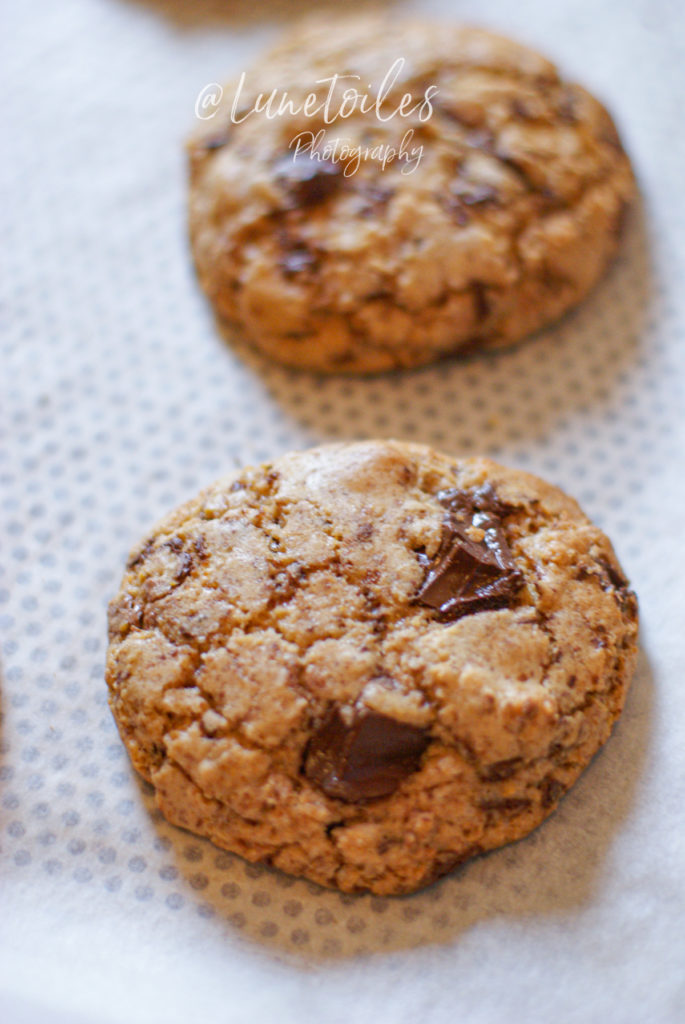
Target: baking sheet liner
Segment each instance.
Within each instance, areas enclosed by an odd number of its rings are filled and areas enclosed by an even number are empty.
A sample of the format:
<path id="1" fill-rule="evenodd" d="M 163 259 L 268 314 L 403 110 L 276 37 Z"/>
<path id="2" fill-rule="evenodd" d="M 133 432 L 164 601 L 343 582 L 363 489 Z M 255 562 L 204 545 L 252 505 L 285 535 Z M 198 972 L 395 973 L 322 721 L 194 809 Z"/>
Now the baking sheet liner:
<path id="1" fill-rule="evenodd" d="M 682 186 L 683 11 L 675 2 L 419 3 L 395 6 L 490 23 L 544 50 L 603 97 L 617 117 L 640 178 L 641 198 L 629 221 L 618 262 L 589 299 L 564 321 L 510 352 L 367 380 L 327 379 L 282 369 L 225 342 L 195 284 L 185 237 L 183 137 L 192 124 L 195 97 L 204 84 L 241 70 L 284 21 L 317 5 L 156 2 L 129 0 L 38 0 L 6 10 L 9 157 L 2 162 L 4 257 L 0 474 L 1 538 L 0 1009 L 8 1022 L 182 1022 L 206 1014 L 215 1021 L 546 1021 L 675 1021 L 683 990 L 685 691 L 682 681 L 684 450 L 685 205 Z M 458 454 L 483 453 L 546 477 L 570 492 L 611 536 L 642 603 L 642 651 L 625 713 L 608 744 L 549 821 L 524 840 L 466 865 L 426 891 L 402 899 L 343 896 L 234 857 L 162 821 L 149 788 L 132 772 L 108 710 L 103 679 L 106 604 L 117 585 L 128 549 L 163 513 L 232 467 L 326 440 L 369 436 L 412 438 Z"/>

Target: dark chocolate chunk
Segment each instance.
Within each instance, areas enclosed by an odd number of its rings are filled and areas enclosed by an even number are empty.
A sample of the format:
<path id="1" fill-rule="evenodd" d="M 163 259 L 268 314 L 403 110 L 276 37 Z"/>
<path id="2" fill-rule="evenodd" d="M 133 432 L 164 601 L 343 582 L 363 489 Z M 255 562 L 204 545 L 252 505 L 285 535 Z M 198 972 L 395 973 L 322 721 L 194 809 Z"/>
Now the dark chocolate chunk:
<path id="1" fill-rule="evenodd" d="M 562 90 L 557 102 L 557 115 L 562 122 L 572 125 L 578 124 L 577 110 L 579 97 L 575 90 L 571 87 L 567 87 Z"/>
<path id="2" fill-rule="evenodd" d="M 619 568 L 606 559 L 600 558 L 592 569 L 582 565 L 577 568 L 574 575 L 576 580 L 595 580 L 605 592 L 613 594 L 622 611 L 632 617 L 636 616 L 638 611 L 637 598 L 631 589 L 628 581 Z M 602 646 L 606 646 L 605 642 Z"/>
<path id="3" fill-rule="evenodd" d="M 442 102 L 438 101 L 435 104 L 437 110 L 449 121 L 451 121 L 466 129 L 473 129 L 478 127 L 483 124 L 485 117 L 485 111 L 479 104 L 457 103 Z"/>
<path id="4" fill-rule="evenodd" d="M 620 203 L 615 220 L 614 231 L 618 239 L 624 234 L 628 220 L 628 216 L 630 211 L 630 204 L 623 200 Z"/>
<path id="5" fill-rule="evenodd" d="M 527 798 L 506 797 L 504 798 L 496 798 L 483 800 L 479 803 L 479 807 L 486 811 L 493 811 L 516 814 L 527 810 L 531 807 L 532 801 Z"/>
<path id="6" fill-rule="evenodd" d="M 427 731 L 364 708 L 349 708 L 343 713 L 339 707 L 334 706 L 308 744 L 304 765 L 304 774 L 330 797 L 350 802 L 364 801 L 390 795 L 406 777 L 418 769 L 421 757 L 429 741 Z"/>
<path id="7" fill-rule="evenodd" d="M 445 204 L 447 211 L 453 219 L 460 227 L 468 224 L 471 219 L 470 213 L 462 203 L 452 197 L 447 197 Z"/>
<path id="8" fill-rule="evenodd" d="M 609 561 L 605 559 L 598 559 L 599 563 L 603 568 L 610 583 L 616 589 L 628 589 L 629 585 L 627 580 L 619 568 L 615 566 Z"/>
<path id="9" fill-rule="evenodd" d="M 543 185 L 538 190 L 535 197 L 537 204 L 537 208 L 543 213 L 548 213 L 568 209 L 569 205 L 568 201 L 561 195 L 557 193 L 547 185 Z M 568 284 L 570 280 L 569 276 L 557 275 L 561 278 Z M 545 268 L 545 272 L 548 273 L 548 268 Z"/>
<path id="10" fill-rule="evenodd" d="M 445 205 L 448 211 L 460 226 L 467 224 L 471 218 L 469 207 L 482 206 L 496 203 L 498 196 L 496 189 L 489 185 L 465 181 L 461 179 L 451 185 L 445 200 Z"/>
<path id="11" fill-rule="evenodd" d="M 474 311 L 477 324 L 481 323 L 487 319 L 491 310 L 491 306 L 486 287 L 482 282 L 476 281 L 472 283 L 472 290 L 474 302 Z"/>
<path id="12" fill-rule="evenodd" d="M 416 597 L 417 602 L 438 611 L 444 620 L 453 621 L 465 615 L 480 611 L 502 608 L 512 604 L 524 580 L 514 561 L 503 532 L 500 519 L 504 509 L 488 484 L 478 490 L 469 492 L 450 490 L 439 493 L 438 498 L 446 508 L 440 546 L 433 560 L 429 562 L 425 555 L 419 557 L 428 570 Z"/>
<path id="13" fill-rule="evenodd" d="M 276 177 L 284 183 L 290 195 L 299 207 L 312 207 L 322 202 L 339 188 L 343 175 L 343 168 L 339 163 L 306 155 L 287 156 L 280 159 L 275 166 Z"/>
<path id="14" fill-rule="evenodd" d="M 542 781 L 540 785 L 541 797 L 541 807 L 548 809 L 558 802 L 565 790 L 565 786 L 558 780 L 548 775 Z"/>
<path id="15" fill-rule="evenodd" d="M 318 259 L 315 253 L 305 245 L 298 245 L 286 250 L 280 259 L 280 265 L 285 275 L 289 277 L 293 277 L 307 271 L 313 270 L 318 265 Z"/>
<path id="16" fill-rule="evenodd" d="M 138 566 L 149 557 L 154 548 L 155 542 L 155 538 L 153 537 L 147 540 L 140 549 L 134 552 L 130 557 L 127 563 L 127 569 L 132 569 Z"/>
<path id="17" fill-rule="evenodd" d="M 185 580 L 192 571 L 194 566 L 194 561 L 191 554 L 185 551 L 181 553 L 178 564 L 174 572 L 174 579 L 178 584 Z"/>
<path id="18" fill-rule="evenodd" d="M 517 97 L 512 100 L 511 105 L 512 114 L 516 117 L 528 121 L 538 121 L 545 118 L 546 114 L 546 107 L 539 97 Z"/>
<path id="19" fill-rule="evenodd" d="M 208 553 L 204 534 L 199 534 L 193 541 L 193 545 L 196 554 L 200 560 L 204 560 Z"/>
<path id="20" fill-rule="evenodd" d="M 540 191 L 541 185 L 533 176 L 522 155 L 517 152 L 512 152 L 500 144 L 494 151 L 494 156 L 513 172 L 518 178 L 521 183 L 528 191 L 535 192 Z"/>
<path id="21" fill-rule="evenodd" d="M 602 128 L 598 136 L 600 140 L 616 149 L 619 153 L 624 154 L 624 149 L 619 135 L 615 125 L 611 119 L 607 115 Z"/>
<path id="22" fill-rule="evenodd" d="M 374 525 L 369 521 L 363 521 L 357 531 L 355 540 L 362 542 L 369 540 L 374 534 Z"/>
<path id="23" fill-rule="evenodd" d="M 495 136 L 487 129 L 470 131 L 465 135 L 464 140 L 469 147 L 489 153 L 494 152 L 495 140 Z"/>
<path id="24" fill-rule="evenodd" d="M 479 184 L 472 182 L 460 181 L 451 187 L 452 194 L 465 206 L 473 206 L 496 201 L 498 197 L 497 191 L 493 186 L 486 184 Z"/>
<path id="25" fill-rule="evenodd" d="M 362 205 L 359 210 L 360 215 L 364 217 L 369 217 L 374 216 L 381 212 L 387 205 L 395 193 L 394 189 L 382 187 L 366 182 L 359 188 L 359 193 Z"/>
<path id="26" fill-rule="evenodd" d="M 606 575 L 605 577 L 614 592 L 615 598 L 621 609 L 624 613 L 634 617 L 637 615 L 638 607 L 637 598 L 635 594 L 631 589 L 628 581 L 620 569 L 607 560 L 601 559 L 599 562 Z"/>
<path id="27" fill-rule="evenodd" d="M 483 847 L 479 844 L 473 844 L 468 847 L 457 854 L 451 851 L 441 851 L 437 853 L 431 866 L 421 882 L 421 886 L 425 886 L 430 884 L 450 872 L 459 865 L 483 852 Z"/>
<path id="28" fill-rule="evenodd" d="M 227 145 L 229 138 L 229 133 L 227 129 L 225 132 L 211 136 L 202 140 L 201 144 L 204 149 L 208 151 L 215 151 Z"/>
<path id="29" fill-rule="evenodd" d="M 484 767 L 479 773 L 479 777 L 484 781 L 492 782 L 497 781 L 502 781 L 511 778 L 518 770 L 521 766 L 523 762 L 520 756 L 500 761 Z"/>

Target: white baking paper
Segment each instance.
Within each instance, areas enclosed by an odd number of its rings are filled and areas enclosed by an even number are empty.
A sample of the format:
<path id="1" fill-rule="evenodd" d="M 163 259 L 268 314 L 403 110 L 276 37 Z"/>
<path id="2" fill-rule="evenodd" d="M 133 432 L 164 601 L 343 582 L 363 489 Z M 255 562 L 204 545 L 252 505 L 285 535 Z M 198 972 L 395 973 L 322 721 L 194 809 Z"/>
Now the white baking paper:
<path id="1" fill-rule="evenodd" d="M 614 269 L 578 311 L 513 352 L 368 380 L 330 379 L 283 370 L 225 343 L 194 281 L 185 235 L 185 171 L 182 145 L 200 88 L 243 69 L 284 23 L 309 10 L 335 10 L 337 3 L 144 0 L 34 0 L 3 5 L 4 77 L 9 84 L 0 172 L 2 195 L 1 509 L 0 1020 L 5 1024 L 180 1024 L 195 1022 L 434 1024 L 675 1023 L 685 1002 L 685 680 L 683 675 L 685 583 L 685 359 L 684 18 L 681 0 L 472 0 L 395 5 L 494 25 L 542 49 L 604 98 L 616 117 L 635 163 L 642 194 Z M 106 604 L 117 585 L 127 550 L 159 516 L 229 468 L 321 441 L 368 436 L 413 438 L 459 454 L 482 452 L 545 476 L 575 495 L 612 538 L 641 600 L 642 654 L 624 715 L 606 747 L 550 820 L 524 841 L 476 860 L 425 892 L 401 899 L 346 897 L 244 862 L 162 821 L 125 755 L 107 708 L 103 672 Z"/>

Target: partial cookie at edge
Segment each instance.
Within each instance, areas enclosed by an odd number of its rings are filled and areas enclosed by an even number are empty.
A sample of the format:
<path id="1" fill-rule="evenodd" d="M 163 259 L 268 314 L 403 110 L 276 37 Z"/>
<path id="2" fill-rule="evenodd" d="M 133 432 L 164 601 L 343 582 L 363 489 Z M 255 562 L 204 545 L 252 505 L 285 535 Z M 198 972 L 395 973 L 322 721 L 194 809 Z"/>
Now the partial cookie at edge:
<path id="1" fill-rule="evenodd" d="M 233 125 L 230 112 L 238 83 L 228 83 L 216 114 L 199 127 L 190 143 L 190 236 L 200 281 L 220 316 L 233 323 L 250 344 L 282 363 L 329 372 L 371 372 L 418 365 L 453 352 L 507 345 L 559 318 L 594 286 L 615 252 L 625 210 L 634 193 L 633 174 L 610 115 L 584 88 L 562 81 L 554 65 L 533 51 L 487 31 L 472 28 L 367 18 L 343 21 L 334 34 L 329 27 L 303 29 L 246 73 L 239 111 L 248 111 L 260 92 L 284 91 L 301 103 L 317 81 L 344 67 L 376 88 L 399 55 L 406 61 L 387 104 L 409 91 L 418 100 L 435 84 L 430 120 L 395 117 L 383 123 L 369 113 L 327 125 L 322 117 L 252 115 Z M 346 177 L 342 160 L 292 160 L 291 140 L 299 133 L 324 129 L 326 142 L 339 137 L 351 146 L 390 146 L 398 150 L 407 130 L 424 153 L 412 174 L 397 159 L 381 170 L 377 160 L 364 160 L 356 172 Z"/>

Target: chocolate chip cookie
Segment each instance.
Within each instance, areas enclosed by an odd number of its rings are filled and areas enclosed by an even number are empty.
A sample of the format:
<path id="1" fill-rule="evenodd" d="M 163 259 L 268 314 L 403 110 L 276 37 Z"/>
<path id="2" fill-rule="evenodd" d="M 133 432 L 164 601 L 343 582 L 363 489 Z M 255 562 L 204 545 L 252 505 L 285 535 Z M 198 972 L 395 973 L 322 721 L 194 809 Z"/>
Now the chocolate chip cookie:
<path id="1" fill-rule="evenodd" d="M 418 365 L 453 352 L 508 345 L 555 320 L 582 299 L 600 277 L 615 252 L 624 213 L 635 189 L 631 168 L 610 115 L 583 87 L 563 81 L 553 64 L 524 46 L 485 30 L 379 18 L 365 18 L 300 29 L 254 67 L 224 87 L 221 103 L 205 111 L 190 144 L 190 234 L 199 280 L 220 317 L 234 323 L 248 343 L 287 365 L 329 372 L 371 372 Z"/>
<path id="2" fill-rule="evenodd" d="M 478 458 L 458 460 L 416 444 L 374 441 L 326 446 L 233 473 L 163 520 L 131 557 L 119 592 L 110 605 L 107 676 L 113 713 L 134 765 L 154 787 L 158 804 L 167 819 L 243 856 L 348 892 L 405 893 L 423 887 L 465 859 L 527 834 L 547 816 L 605 740 L 621 710 L 636 656 L 637 604 L 607 538 L 587 519 L 572 499 L 535 477 Z"/>

